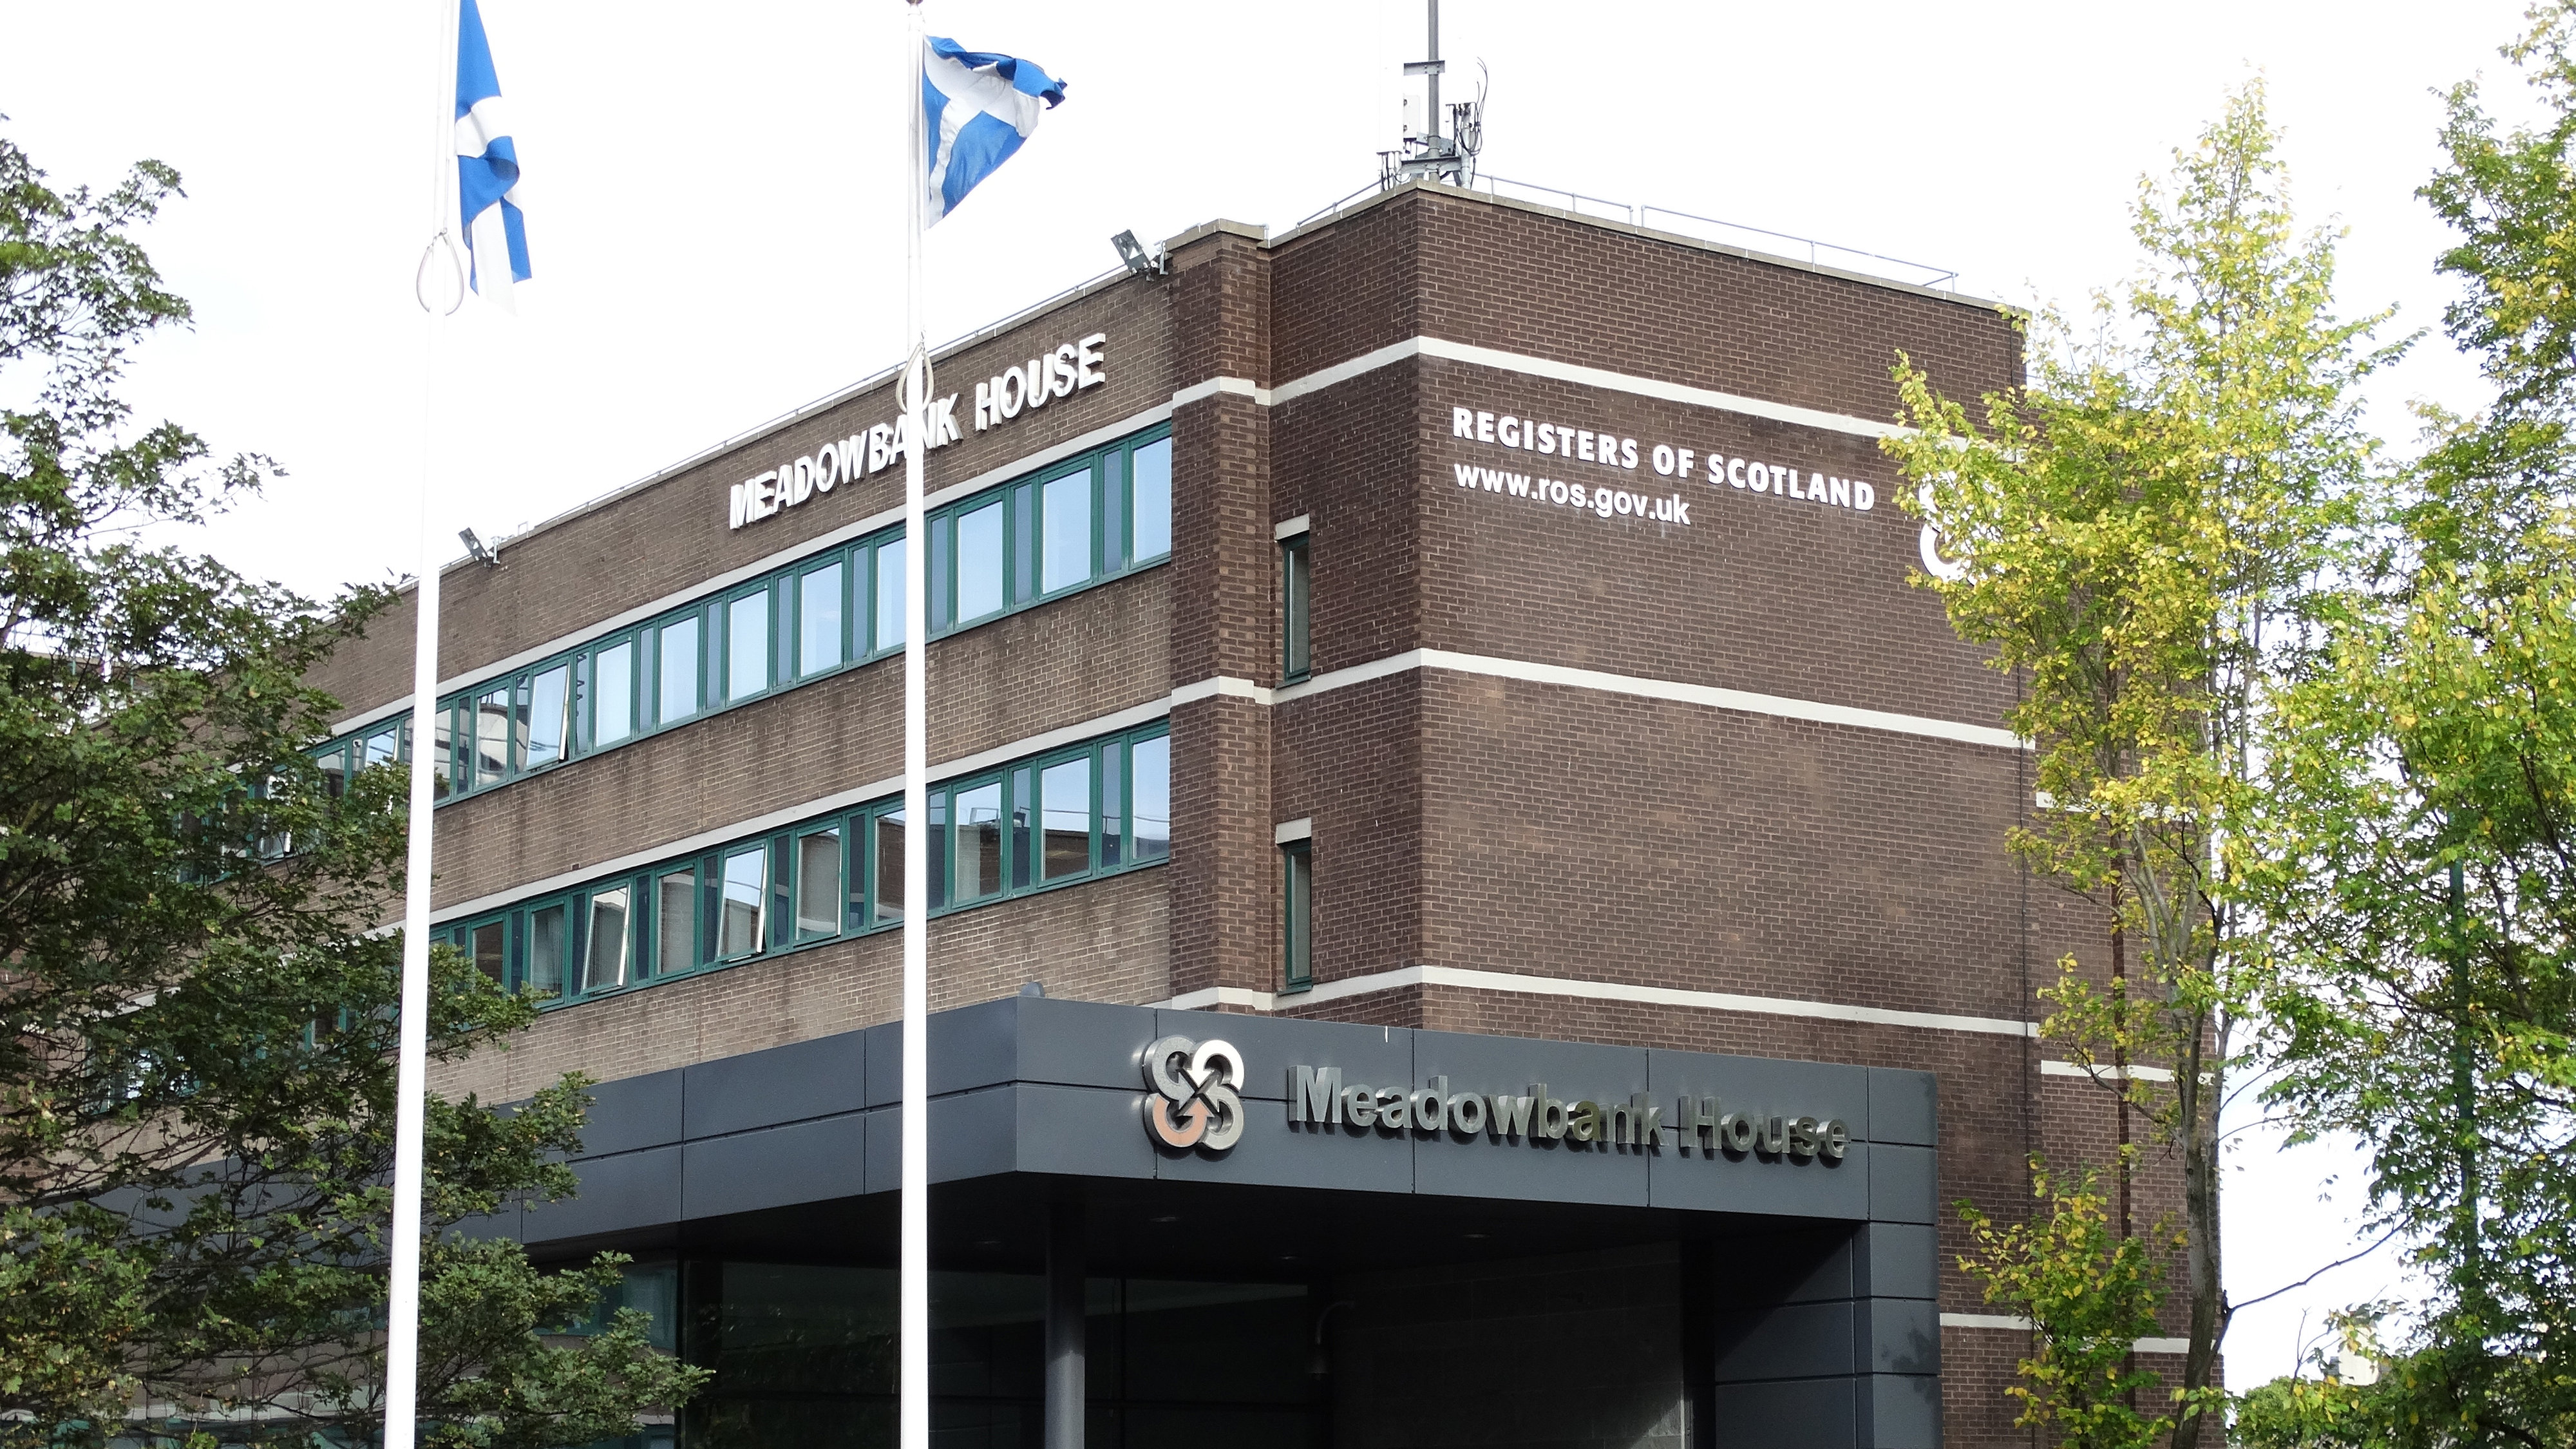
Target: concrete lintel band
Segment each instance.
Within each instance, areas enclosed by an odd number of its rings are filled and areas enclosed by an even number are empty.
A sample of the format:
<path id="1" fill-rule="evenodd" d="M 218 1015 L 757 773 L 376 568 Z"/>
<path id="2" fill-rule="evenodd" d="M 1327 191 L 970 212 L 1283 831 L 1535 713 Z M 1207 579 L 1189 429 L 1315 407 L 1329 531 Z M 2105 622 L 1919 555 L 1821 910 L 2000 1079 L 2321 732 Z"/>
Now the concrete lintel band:
<path id="1" fill-rule="evenodd" d="M 1938 1319 L 1943 1329 L 1955 1328 L 2006 1331 L 2025 1333 L 2033 1331 L 2034 1325 L 2029 1319 L 2013 1315 L 1969 1314 L 1943 1312 Z M 2141 1353 L 2181 1355 L 2189 1352 L 2189 1338 L 2165 1337 L 2142 1337 L 2133 1341 L 2133 1351 Z"/>

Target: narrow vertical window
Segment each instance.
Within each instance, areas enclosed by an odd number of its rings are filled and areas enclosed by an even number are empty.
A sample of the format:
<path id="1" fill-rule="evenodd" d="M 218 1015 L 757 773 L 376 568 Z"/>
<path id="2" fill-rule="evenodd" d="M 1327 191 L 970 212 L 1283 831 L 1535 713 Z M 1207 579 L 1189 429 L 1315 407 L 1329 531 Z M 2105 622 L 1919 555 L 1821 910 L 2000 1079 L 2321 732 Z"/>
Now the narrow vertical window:
<path id="1" fill-rule="evenodd" d="M 1168 857 L 1171 847 L 1171 806 L 1170 737 L 1166 735 L 1136 742 L 1131 751 L 1133 836 L 1134 840 L 1133 861 L 1140 862 Z"/>
<path id="2" fill-rule="evenodd" d="M 1171 441 L 1168 437 L 1134 449 L 1132 466 L 1133 560 L 1140 563 L 1170 554 L 1172 538 Z"/>
<path id="3" fill-rule="evenodd" d="M 955 899 L 962 902 L 1000 894 L 1003 874 L 1002 783 L 997 779 L 978 786 L 955 791 L 956 845 L 956 880 Z"/>
<path id="4" fill-rule="evenodd" d="M 507 986 L 506 931 L 504 922 L 494 921 L 472 928 L 468 934 L 468 948 L 475 968 L 497 986 Z"/>
<path id="5" fill-rule="evenodd" d="M 634 731 L 634 645 L 626 640 L 594 653 L 592 692 L 593 742 L 604 745 L 625 739 Z"/>
<path id="6" fill-rule="evenodd" d="M 872 849 L 874 854 L 874 896 L 873 919 L 878 925 L 902 920 L 904 904 L 905 811 L 896 809 L 881 813 L 874 819 Z"/>
<path id="7" fill-rule="evenodd" d="M 903 539 L 894 540 L 875 549 L 875 580 L 872 652 L 883 652 L 902 647 L 905 637 L 905 554 Z"/>
<path id="8" fill-rule="evenodd" d="M 796 929 L 799 940 L 835 935 L 841 930 L 843 889 L 841 832 L 836 827 L 796 836 L 795 895 Z"/>
<path id="9" fill-rule="evenodd" d="M 1099 532 L 1101 540 L 1100 566 L 1103 572 L 1113 574 L 1123 571 L 1128 565 L 1126 454 L 1113 448 L 1102 457 L 1100 496 L 1102 514 Z"/>
<path id="10" fill-rule="evenodd" d="M 971 623 L 1001 611 L 1005 607 L 1004 570 L 1004 504 L 1000 499 L 955 518 L 956 557 L 956 621 L 961 624 Z"/>
<path id="11" fill-rule="evenodd" d="M 1290 681 L 1304 680 L 1311 673 L 1309 535 L 1300 534 L 1281 542 L 1281 574 L 1283 678 Z"/>
<path id="12" fill-rule="evenodd" d="M 687 971 L 696 964 L 698 888 L 694 869 L 669 873 L 658 877 L 655 924 L 657 973 L 665 976 Z"/>
<path id="13" fill-rule="evenodd" d="M 801 575 L 797 603 L 798 649 L 797 668 L 800 675 L 809 676 L 840 665 L 843 657 L 843 565 L 837 561 Z"/>
<path id="14" fill-rule="evenodd" d="M 926 561 L 929 572 L 926 589 L 926 611 L 929 635 L 935 636 L 945 631 L 955 617 L 951 587 L 955 573 L 952 546 L 954 535 L 953 518 L 947 514 L 929 520 L 930 533 L 926 549 Z"/>
<path id="15" fill-rule="evenodd" d="M 403 729 L 387 729 L 366 738 L 361 747 L 360 769 L 370 768 L 395 761 L 400 750 L 400 738 Z"/>
<path id="16" fill-rule="evenodd" d="M 659 702 L 658 718 L 663 724 L 685 719 L 697 712 L 700 702 L 699 618 L 693 615 L 666 623 L 658 632 L 658 656 L 656 660 Z"/>
<path id="17" fill-rule="evenodd" d="M 1086 582 L 1093 576 L 1092 471 L 1087 469 L 1046 483 L 1043 492 L 1043 523 L 1042 592 L 1051 593 Z"/>
<path id="18" fill-rule="evenodd" d="M 477 788 L 499 783 L 510 766 L 513 727 L 512 690 L 508 687 L 483 694 L 473 707 L 474 721 L 474 783 Z"/>
<path id="19" fill-rule="evenodd" d="M 327 751 L 318 760 L 324 791 L 329 798 L 338 799 L 344 795 L 349 771 L 350 747 L 343 745 Z"/>
<path id="20" fill-rule="evenodd" d="M 527 988 L 542 999 L 557 999 L 563 995 L 566 959 L 569 943 L 569 905 L 557 903 L 532 910 L 529 915 L 529 957 L 525 980 Z"/>
<path id="21" fill-rule="evenodd" d="M 458 788 L 454 743 L 454 711 L 443 707 L 436 712 L 432 753 L 434 799 L 445 799 Z"/>
<path id="22" fill-rule="evenodd" d="M 731 599 L 726 608 L 727 624 L 726 694 L 728 701 L 746 699 L 765 691 L 769 682 L 770 599 L 767 589 Z"/>
<path id="23" fill-rule="evenodd" d="M 1103 774 L 1100 796 L 1102 816 L 1100 828 L 1100 862 L 1103 870 L 1117 867 L 1125 861 L 1125 786 L 1128 746 L 1122 741 L 1112 741 L 1101 750 Z"/>
<path id="24" fill-rule="evenodd" d="M 627 886 L 593 893 L 589 903 L 588 928 L 581 987 L 585 993 L 615 988 L 625 984 L 631 947 L 630 892 Z"/>
<path id="25" fill-rule="evenodd" d="M 1012 773 L 1010 785 L 1010 805 L 1011 817 L 1009 845 L 1010 887 L 1015 890 L 1028 887 L 1037 877 L 1036 858 L 1041 838 L 1036 824 L 1038 808 L 1035 771 L 1023 765 Z"/>
<path id="26" fill-rule="evenodd" d="M 1092 806 L 1091 761 L 1087 755 L 1048 766 L 1042 773 L 1044 849 L 1044 879 L 1051 881 L 1085 874 L 1091 867 Z"/>
<path id="27" fill-rule="evenodd" d="M 719 955 L 728 959 L 761 951 L 768 884 L 766 846 L 756 846 L 727 855 L 723 860 Z"/>
<path id="28" fill-rule="evenodd" d="M 1310 841 L 1293 841 L 1280 847 L 1284 868 L 1283 917 L 1283 987 L 1288 990 L 1299 990 L 1311 986 L 1311 932 L 1312 894 Z"/>
<path id="29" fill-rule="evenodd" d="M 1010 496 L 1013 504 L 1010 553 L 1010 601 L 1014 604 L 1026 603 L 1039 595 L 1039 555 L 1041 551 L 1037 516 L 1039 490 L 1034 483 L 1013 488 Z"/>
<path id="30" fill-rule="evenodd" d="M 533 769 L 560 761 L 566 755 L 570 731 L 570 665 L 562 664 L 537 673 L 531 681 L 523 768 Z"/>
<path id="31" fill-rule="evenodd" d="M 947 792 L 934 790 L 928 793 L 928 818 L 925 823 L 927 868 L 926 896 L 929 909 L 935 911 L 946 905 L 949 898 L 948 887 L 952 854 L 948 831 L 949 797 Z"/>

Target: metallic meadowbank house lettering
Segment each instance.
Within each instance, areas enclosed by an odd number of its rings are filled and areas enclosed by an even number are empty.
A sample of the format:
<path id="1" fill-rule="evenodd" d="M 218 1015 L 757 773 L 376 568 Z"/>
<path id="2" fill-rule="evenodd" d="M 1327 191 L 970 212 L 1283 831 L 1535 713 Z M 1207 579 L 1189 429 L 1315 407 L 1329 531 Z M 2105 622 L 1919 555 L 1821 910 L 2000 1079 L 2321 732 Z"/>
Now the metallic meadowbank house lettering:
<path id="1" fill-rule="evenodd" d="M 730 487 L 729 528 L 737 529 L 829 493 L 840 484 L 876 474 L 901 462 L 910 443 L 909 421 L 901 417 L 820 447 L 817 451 Z M 1105 333 L 1096 333 L 1058 347 L 976 387 L 974 427 L 980 432 L 1065 395 L 1104 383 Z M 927 448 L 936 449 L 960 440 L 962 434 L 954 411 L 960 395 L 951 394 L 931 401 Z"/>
<path id="2" fill-rule="evenodd" d="M 1878 492 L 1872 483 L 1711 451 L 1657 443 L 1641 449 L 1639 440 L 1607 432 L 1452 406 L 1452 437 L 1565 460 L 1634 472 L 1644 463 L 1661 477 L 1686 481 L 1698 475 L 1710 486 L 1865 512 L 1873 510 Z M 1590 509 L 1604 518 L 1633 515 L 1649 521 L 1690 525 L 1689 499 L 1681 493 L 1652 497 L 1618 488 L 1540 477 L 1466 464 L 1452 464 L 1458 485 L 1559 506 Z"/>
<path id="3" fill-rule="evenodd" d="M 1147 1045 L 1141 1057 L 1144 1079 L 1154 1093 L 1145 1098 L 1144 1118 L 1148 1133 L 1160 1144 L 1175 1149 L 1201 1148 L 1222 1153 L 1235 1145 L 1244 1130 L 1244 1111 L 1238 1090 L 1246 1080 L 1241 1052 L 1220 1038 L 1200 1043 L 1181 1036 L 1167 1036 Z"/>
<path id="4" fill-rule="evenodd" d="M 1527 1145 L 1562 1142 L 1661 1151 L 1667 1131 L 1676 1134 L 1678 1151 L 1741 1158 L 1748 1153 L 1800 1162 L 1843 1160 L 1851 1138 L 1842 1119 L 1728 1111 L 1716 1096 L 1678 1095 L 1672 1121 L 1641 1091 L 1624 1101 L 1564 1100 L 1551 1097 L 1545 1084 L 1532 1084 L 1525 1095 L 1453 1092 L 1445 1075 L 1418 1089 L 1345 1085 L 1340 1067 L 1288 1067 L 1286 1121 L 1318 1132 L 1332 1125 L 1455 1140 L 1483 1137 L 1494 1144 L 1517 1138 Z"/>

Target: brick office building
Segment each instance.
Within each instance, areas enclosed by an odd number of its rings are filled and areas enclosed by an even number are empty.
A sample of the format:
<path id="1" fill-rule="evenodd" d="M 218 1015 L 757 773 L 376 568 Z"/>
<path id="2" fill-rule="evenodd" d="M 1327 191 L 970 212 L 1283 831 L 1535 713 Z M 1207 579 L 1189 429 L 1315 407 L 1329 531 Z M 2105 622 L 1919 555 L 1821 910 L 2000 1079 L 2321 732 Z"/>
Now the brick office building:
<path id="1" fill-rule="evenodd" d="M 2001 852 L 2026 763 L 2001 721 L 2010 694 L 1909 581 L 1923 542 L 1879 453 L 1900 348 L 1957 395 L 2018 381 L 2018 337 L 1990 304 L 1419 182 L 1282 237 L 1218 221 L 1172 241 L 1169 272 L 1096 282 L 943 350 L 930 494 L 934 1243 L 942 1436 L 1033 1445 L 1068 1341 L 1093 1444 L 1794 1443 L 1895 1446 L 2021 1442 L 2000 1392 L 2025 1341 L 1956 1270 L 1955 1198 L 2018 1211 L 2029 1150 L 2086 1148 L 2078 1088 L 2039 1059 L 2029 989 L 2066 934 Z M 630 1287 L 719 1378 L 676 1432 L 685 1444 L 889 1442 L 898 949 L 901 469 L 889 379 L 877 379 L 537 528 L 445 576 L 436 924 L 493 975 L 558 1000 L 523 1041 L 438 1085 L 506 1100 L 574 1068 L 600 1080 L 579 1198 L 503 1221 L 544 1257 L 614 1245 L 639 1259 Z M 399 607 L 320 680 L 352 709 L 335 748 L 352 768 L 401 749 L 410 626 Z"/>

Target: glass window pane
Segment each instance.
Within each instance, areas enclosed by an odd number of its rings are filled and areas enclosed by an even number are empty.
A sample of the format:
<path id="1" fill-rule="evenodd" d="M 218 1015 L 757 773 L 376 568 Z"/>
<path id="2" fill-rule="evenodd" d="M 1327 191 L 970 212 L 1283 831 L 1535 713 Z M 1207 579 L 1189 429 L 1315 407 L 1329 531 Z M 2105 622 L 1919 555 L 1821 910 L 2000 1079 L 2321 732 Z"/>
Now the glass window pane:
<path id="1" fill-rule="evenodd" d="M 630 947 L 630 892 L 622 887 L 595 893 L 590 897 L 587 948 L 581 984 L 583 992 L 611 989 L 625 983 Z"/>
<path id="2" fill-rule="evenodd" d="M 535 994 L 546 999 L 560 998 L 563 993 L 564 970 L 568 944 L 568 906 L 560 903 L 532 910 L 529 916 L 530 953 L 526 982 Z"/>
<path id="3" fill-rule="evenodd" d="M 948 838 L 949 796 L 945 791 L 930 791 L 928 799 L 928 819 L 925 824 L 928 877 L 926 893 L 929 908 L 936 911 L 949 902 L 948 886 L 952 844 Z"/>
<path id="4" fill-rule="evenodd" d="M 446 799 L 456 787 L 456 768 L 453 743 L 453 710 L 442 708 L 436 714 L 432 761 L 434 773 L 434 798 Z"/>
<path id="5" fill-rule="evenodd" d="M 881 924 L 902 920 L 904 900 L 905 813 L 899 809 L 880 814 L 875 818 L 873 847 L 875 859 L 873 920 Z"/>
<path id="6" fill-rule="evenodd" d="M 666 723 L 687 718 L 699 708 L 699 620 L 695 615 L 663 625 L 658 634 L 659 650 L 656 662 L 659 687 L 659 720 Z"/>
<path id="7" fill-rule="evenodd" d="M 1308 674 L 1311 669 L 1308 538 L 1301 536 L 1288 541 L 1282 548 L 1282 624 L 1284 673 L 1291 678 L 1299 678 Z"/>
<path id="8" fill-rule="evenodd" d="M 397 757 L 399 730 L 388 729 L 368 737 L 361 746 L 361 768 L 368 768 L 392 762 Z"/>
<path id="9" fill-rule="evenodd" d="M 1170 737 L 1166 735 L 1136 742 L 1132 748 L 1132 805 L 1134 838 L 1134 859 L 1139 862 L 1166 857 L 1170 850 Z"/>
<path id="10" fill-rule="evenodd" d="M 1014 889 L 1025 888 L 1036 879 L 1034 857 L 1040 841 L 1035 822 L 1037 808 L 1036 777 L 1033 769 L 1023 766 L 1013 771 L 1010 782 L 1011 821 L 1009 846 L 1010 886 Z"/>
<path id="11" fill-rule="evenodd" d="M 667 874 L 659 878 L 656 929 L 658 973 L 669 974 L 686 971 L 696 964 L 696 913 L 698 893 L 694 869 Z"/>
<path id="12" fill-rule="evenodd" d="M 996 895 L 1001 892 L 1004 866 L 1004 841 L 1001 781 L 995 781 L 955 792 L 957 831 L 957 899 L 962 901 Z"/>
<path id="13" fill-rule="evenodd" d="M 762 948 L 764 912 L 767 892 L 767 848 L 756 847 L 729 855 L 724 859 L 719 955 L 728 958 L 756 953 Z"/>
<path id="14" fill-rule="evenodd" d="M 833 935 L 841 929 L 842 869 L 841 835 L 837 828 L 809 833 L 797 837 L 796 926 L 799 937 Z"/>
<path id="15" fill-rule="evenodd" d="M 317 760 L 326 796 L 336 799 L 344 795 L 351 751 L 349 745 L 341 745 L 322 754 Z"/>
<path id="16" fill-rule="evenodd" d="M 900 647 L 904 641 L 905 601 L 905 554 L 902 539 L 877 547 L 875 554 L 875 586 L 872 652 L 882 652 Z"/>
<path id="17" fill-rule="evenodd" d="M 1091 868 L 1091 762 L 1088 756 L 1051 765 L 1042 772 L 1044 847 L 1044 876 L 1047 881 L 1083 874 Z"/>
<path id="18" fill-rule="evenodd" d="M 482 787 L 497 783 L 508 770 L 513 729 L 512 691 L 505 688 L 481 696 L 474 707 L 475 723 L 474 785 Z"/>
<path id="19" fill-rule="evenodd" d="M 954 575 L 953 541 L 954 537 L 954 521 L 951 516 L 942 515 L 929 520 L 930 533 L 926 548 L 926 561 L 929 572 L 926 591 L 926 611 L 929 633 L 935 635 L 944 632 L 954 619 L 952 586 Z"/>
<path id="20" fill-rule="evenodd" d="M 504 923 L 496 921 L 472 928 L 469 933 L 469 951 L 476 969 L 496 985 L 506 984 L 506 935 Z"/>
<path id="21" fill-rule="evenodd" d="M 766 590 L 734 599 L 728 605 L 727 698 L 732 701 L 747 698 L 766 690 L 769 680 L 769 595 Z"/>
<path id="22" fill-rule="evenodd" d="M 1013 515 L 1010 550 L 1012 559 L 1010 598 L 1015 605 L 1035 598 L 1039 592 L 1037 505 L 1039 490 L 1035 484 L 1024 484 L 1011 491 Z"/>
<path id="23" fill-rule="evenodd" d="M 1102 815 L 1100 835 L 1102 869 L 1114 868 L 1124 861 L 1124 816 L 1126 747 L 1113 742 L 1101 751 L 1103 778 L 1100 796 Z"/>
<path id="24" fill-rule="evenodd" d="M 1102 506 L 1100 536 L 1102 541 L 1101 561 L 1103 572 L 1114 573 L 1123 569 L 1128 559 L 1125 516 L 1126 510 L 1125 453 L 1113 450 L 1103 456 L 1100 463 L 1102 483 L 1099 495 Z"/>
<path id="25" fill-rule="evenodd" d="M 1138 563 L 1169 554 L 1171 547 L 1171 439 L 1165 438 L 1136 449 L 1133 454 L 1133 557 Z"/>
<path id="26" fill-rule="evenodd" d="M 598 651 L 593 657 L 593 741 L 603 745 L 624 739 L 633 732 L 633 676 L 634 648 L 631 642 L 623 641 Z"/>
<path id="27" fill-rule="evenodd" d="M 798 669 L 801 674 L 810 675 L 842 663 L 843 612 L 842 603 L 842 566 L 838 561 L 804 573 L 799 580 L 798 611 Z"/>
<path id="28" fill-rule="evenodd" d="M 1042 588 L 1048 593 L 1084 582 L 1092 576 L 1092 477 L 1087 470 L 1045 484 L 1043 506 L 1044 547 Z"/>
<path id="29" fill-rule="evenodd" d="M 963 624 L 998 613 L 1004 606 L 1003 502 L 999 500 L 956 518 L 956 619 Z"/>
<path id="30" fill-rule="evenodd" d="M 1283 849 L 1286 872 L 1284 911 L 1283 973 L 1285 985 L 1293 988 L 1308 985 L 1311 980 L 1311 857 L 1307 843 L 1299 842 Z"/>
<path id="31" fill-rule="evenodd" d="M 537 674 L 532 681 L 524 766 L 532 769 L 564 758 L 569 731 L 570 665 L 559 665 Z"/>

